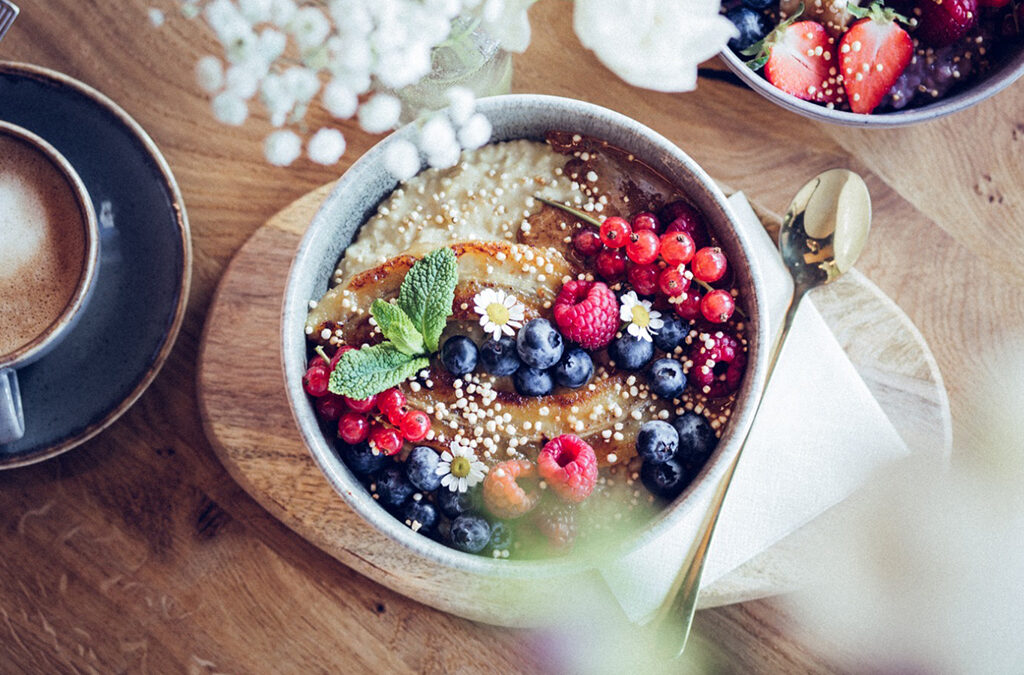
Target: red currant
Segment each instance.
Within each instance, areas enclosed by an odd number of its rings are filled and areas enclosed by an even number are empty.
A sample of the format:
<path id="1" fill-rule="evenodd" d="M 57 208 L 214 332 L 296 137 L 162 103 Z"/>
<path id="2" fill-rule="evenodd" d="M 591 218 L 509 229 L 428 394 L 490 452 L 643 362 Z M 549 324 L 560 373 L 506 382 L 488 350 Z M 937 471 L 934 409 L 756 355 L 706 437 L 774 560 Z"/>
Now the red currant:
<path id="1" fill-rule="evenodd" d="M 355 445 L 366 441 L 369 435 L 370 429 L 370 424 L 365 416 L 354 412 L 346 412 L 340 418 L 338 424 L 338 437 L 346 443 L 350 445 Z"/>
<path id="2" fill-rule="evenodd" d="M 599 253 L 595 261 L 595 268 L 598 275 L 605 280 L 609 282 L 619 281 L 625 272 L 627 260 L 625 254 L 619 250 L 606 248 Z"/>
<path id="3" fill-rule="evenodd" d="M 376 404 L 377 395 L 372 395 L 365 399 L 352 399 L 345 396 L 345 402 L 352 411 L 359 413 L 365 413 L 373 411 Z"/>
<path id="4" fill-rule="evenodd" d="M 406 416 L 411 410 L 408 406 L 404 405 L 398 408 L 392 408 L 385 414 L 389 423 L 396 427 L 400 427 Z"/>
<path id="5" fill-rule="evenodd" d="M 310 366 L 303 377 L 303 387 L 307 394 L 318 398 L 328 393 L 329 373 L 327 366 L 320 357 L 317 357 L 320 361 Z"/>
<path id="6" fill-rule="evenodd" d="M 632 262 L 642 265 L 653 263 L 658 257 L 660 245 L 660 241 L 657 234 L 649 230 L 640 230 L 631 234 L 625 247 L 627 256 Z"/>
<path id="7" fill-rule="evenodd" d="M 579 231 L 574 235 L 572 241 L 574 249 L 583 257 L 591 257 L 597 254 L 602 248 L 602 241 L 598 232 L 592 229 L 587 228 Z"/>
<path id="8" fill-rule="evenodd" d="M 661 257 L 670 265 L 677 265 L 689 263 L 693 257 L 695 250 L 695 246 L 692 238 L 684 232 L 674 232 L 663 235 L 661 239 Z"/>
<path id="9" fill-rule="evenodd" d="M 658 233 L 662 230 L 661 223 L 653 213 L 647 212 L 642 212 L 635 215 L 632 220 L 631 226 L 633 231 L 647 230 Z"/>
<path id="10" fill-rule="evenodd" d="M 402 437 L 396 429 L 375 423 L 370 427 L 369 437 L 370 445 L 385 455 L 395 455 L 401 450 L 403 443 Z"/>
<path id="11" fill-rule="evenodd" d="M 653 295 L 657 290 L 660 270 L 657 265 L 651 264 L 645 265 L 632 265 L 628 272 L 628 281 L 636 292 L 641 295 Z"/>
<path id="12" fill-rule="evenodd" d="M 715 323 L 724 323 L 731 317 L 735 309 L 735 301 L 732 295 L 728 291 L 719 289 L 711 291 L 704 296 L 700 306 L 701 312 L 708 321 Z"/>
<path id="13" fill-rule="evenodd" d="M 710 241 L 707 232 L 703 217 L 696 208 L 684 201 L 677 201 L 671 203 L 662 209 L 659 215 L 666 224 L 665 233 L 682 232 L 689 234 L 698 248 L 709 245 Z"/>
<path id="14" fill-rule="evenodd" d="M 607 247 L 615 249 L 623 247 L 627 242 L 632 231 L 630 225 L 625 219 L 618 217 L 609 217 L 600 225 L 600 236 L 602 241 Z"/>
<path id="15" fill-rule="evenodd" d="M 697 251 L 694 255 L 692 263 L 692 270 L 694 277 L 707 283 L 713 283 L 723 278 L 727 270 L 727 259 L 720 247 L 706 247 Z"/>
<path id="16" fill-rule="evenodd" d="M 337 421 L 345 411 L 345 404 L 341 396 L 332 393 L 328 393 L 317 400 L 316 405 L 316 409 L 319 416 L 322 420 L 332 422 Z"/>
<path id="17" fill-rule="evenodd" d="M 341 358 L 345 353 L 349 351 L 353 351 L 355 348 L 351 346 L 345 345 L 339 348 L 332 357 L 329 365 L 330 371 L 334 371 L 337 365 Z"/>
<path id="18" fill-rule="evenodd" d="M 696 288 L 691 288 L 684 292 L 679 298 L 679 302 L 675 304 L 676 313 L 682 318 L 688 320 L 696 320 L 701 314 L 701 302 L 702 298 L 699 292 Z"/>
<path id="19" fill-rule="evenodd" d="M 406 397 L 400 389 L 392 387 L 377 395 L 376 403 L 379 410 L 386 416 L 391 417 L 391 415 L 406 405 Z"/>
<path id="20" fill-rule="evenodd" d="M 412 410 L 406 414 L 400 424 L 401 432 L 406 441 L 413 442 L 419 442 L 425 438 L 431 427 L 431 423 L 428 416 L 425 412 L 418 410 Z"/>
<path id="21" fill-rule="evenodd" d="M 661 292 L 670 297 L 678 296 L 685 292 L 690 286 L 690 279 L 682 274 L 677 267 L 673 266 L 662 270 L 658 279 L 658 285 Z"/>

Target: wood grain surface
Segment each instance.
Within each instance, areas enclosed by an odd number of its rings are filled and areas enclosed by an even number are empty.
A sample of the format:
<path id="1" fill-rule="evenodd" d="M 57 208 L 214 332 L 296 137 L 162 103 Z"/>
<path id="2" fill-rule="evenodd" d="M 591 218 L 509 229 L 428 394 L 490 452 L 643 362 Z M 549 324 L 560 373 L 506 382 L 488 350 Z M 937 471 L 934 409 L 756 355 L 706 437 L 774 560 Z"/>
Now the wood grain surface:
<path id="1" fill-rule="evenodd" d="M 181 185 L 192 224 L 195 264 L 189 312 L 174 351 L 155 383 L 130 412 L 98 438 L 53 461 L 0 474 L 0 516 L 4 545 L 0 565 L 0 670 L 7 672 L 541 672 L 553 666 L 524 648 L 521 632 L 486 627 L 421 606 L 363 578 L 290 531 L 248 496 L 224 469 L 204 436 L 195 395 L 198 342 L 213 292 L 228 260 L 261 224 L 287 204 L 333 178 L 378 139 L 343 122 L 349 149 L 341 165 L 329 169 L 302 161 L 287 169 L 270 168 L 262 159 L 262 140 L 270 126 L 262 116 L 237 129 L 218 125 L 194 82 L 193 67 L 200 55 L 217 52 L 214 40 L 197 25 L 173 18 L 157 32 L 145 18 L 150 3 L 21 0 L 22 14 L 0 46 L 0 58 L 30 62 L 62 71 L 104 91 L 137 119 L 162 148 Z M 547 0 L 531 9 L 533 39 L 529 51 L 517 58 L 513 90 L 578 97 L 628 114 L 673 139 L 716 177 L 777 213 L 810 174 L 838 165 L 864 172 L 876 203 L 875 228 L 860 269 L 906 311 L 932 347 L 951 398 L 955 440 L 973 438 L 982 423 L 975 385 L 1001 369 L 999 350 L 1024 336 L 1024 275 L 1018 262 L 1024 257 L 1024 85 L 1019 84 L 968 111 L 911 129 L 871 131 L 825 126 L 779 110 L 726 80 L 704 78 L 693 94 L 661 94 L 629 88 L 601 66 L 572 36 L 570 3 Z M 811 638 L 781 600 L 751 602 L 698 613 L 697 636 L 720 652 L 726 669 L 735 672 L 816 672 L 859 669 L 855 656 Z M 239 350 L 265 348 L 239 327 Z M 327 114 L 313 111 L 310 126 L 326 123 Z"/>
<path id="2" fill-rule="evenodd" d="M 483 576 L 472 577 L 417 555 L 368 524 L 339 497 L 318 468 L 295 425 L 284 389 L 279 318 L 293 250 L 334 183 L 318 188 L 277 213 L 246 242 L 226 267 L 207 315 L 200 351 L 197 384 L 201 414 L 209 442 L 235 481 L 276 517 L 333 557 L 383 585 L 423 603 L 471 619 L 499 625 L 531 626 L 551 620 L 522 600 L 539 586 L 535 580 L 505 580 L 495 585 Z M 943 463 L 951 441 L 948 400 L 932 353 L 904 313 L 856 271 L 813 295 L 815 304 L 912 452 Z M 840 504 L 702 591 L 699 606 L 705 608 L 764 597 L 797 587 L 808 572 L 802 556 L 836 535 L 843 521 L 844 506 Z M 247 326 L 249 341 L 259 349 L 237 350 L 238 326 Z M 569 582 L 550 572 L 548 584 L 564 586 Z M 768 231 L 777 232 L 779 223 L 765 215 Z"/>

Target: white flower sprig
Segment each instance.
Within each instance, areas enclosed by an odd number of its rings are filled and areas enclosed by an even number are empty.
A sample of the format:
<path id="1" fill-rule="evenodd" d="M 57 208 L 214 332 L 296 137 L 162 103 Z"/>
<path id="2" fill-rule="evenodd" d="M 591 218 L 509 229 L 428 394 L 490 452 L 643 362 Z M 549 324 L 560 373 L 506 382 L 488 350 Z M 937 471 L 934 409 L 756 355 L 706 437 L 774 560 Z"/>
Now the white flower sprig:
<path id="1" fill-rule="evenodd" d="M 487 466 L 477 458 L 474 450 L 470 447 L 454 441 L 449 449 L 442 452 L 436 474 L 441 477 L 441 485 L 453 492 L 465 492 L 470 488 L 482 481 L 488 470 Z"/>
<path id="2" fill-rule="evenodd" d="M 256 100 L 262 104 L 275 129 L 264 143 L 266 158 L 274 165 L 288 166 L 305 152 L 313 162 L 333 166 L 345 152 L 346 144 L 342 131 L 328 127 L 308 132 L 303 123 L 308 107 L 319 104 L 337 120 L 354 118 L 369 133 L 384 133 L 396 127 L 403 115 L 402 102 L 395 93 L 422 80 L 431 71 L 433 50 L 459 36 L 453 33 L 453 20 L 486 32 L 508 51 L 523 52 L 530 43 L 529 9 L 536 0 L 173 0 L 187 18 L 203 18 L 220 42 L 224 54 L 203 56 L 196 65 L 196 78 L 201 88 L 210 95 L 214 116 L 223 123 L 236 126 L 245 123 Z M 697 64 L 721 50 L 736 30 L 719 12 L 720 0 L 574 0 L 574 28 L 582 43 L 621 78 L 634 85 L 662 91 L 686 91 L 696 87 Z M 442 168 L 455 165 L 462 150 L 477 148 L 490 141 L 491 126 L 486 117 L 474 111 L 474 95 L 469 89 L 453 88 L 448 91 L 449 111 L 421 118 L 417 140 L 395 142 L 386 150 L 385 165 L 398 178 L 404 180 L 419 172 L 422 157 L 431 166 Z M 165 25 L 165 13 L 157 7 L 147 11 L 153 25 Z"/>
<path id="3" fill-rule="evenodd" d="M 635 291 L 631 291 L 622 296 L 620 308 L 620 319 L 627 324 L 627 333 L 635 337 L 650 342 L 652 341 L 652 333 L 656 333 L 664 326 L 664 322 L 659 311 L 652 309 L 652 303 L 647 300 L 643 300 L 638 297 Z"/>

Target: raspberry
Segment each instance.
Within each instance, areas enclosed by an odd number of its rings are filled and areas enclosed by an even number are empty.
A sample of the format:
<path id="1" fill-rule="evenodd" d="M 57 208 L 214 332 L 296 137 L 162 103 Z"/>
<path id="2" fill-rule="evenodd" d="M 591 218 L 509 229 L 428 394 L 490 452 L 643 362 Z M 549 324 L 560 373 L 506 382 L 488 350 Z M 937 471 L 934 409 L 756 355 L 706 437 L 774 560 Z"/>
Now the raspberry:
<path id="1" fill-rule="evenodd" d="M 510 460 L 496 465 L 488 471 L 482 485 L 482 492 L 485 505 L 494 516 L 504 519 L 514 519 L 522 516 L 534 508 L 540 502 L 540 493 L 536 490 L 526 491 L 518 484 L 517 479 L 535 479 L 536 473 L 534 465 L 529 460 Z"/>
<path id="2" fill-rule="evenodd" d="M 537 463 L 540 476 L 546 480 L 552 491 L 565 501 L 581 503 L 590 495 L 596 484 L 598 473 L 597 459 L 593 448 L 579 437 L 571 434 L 563 434 L 548 442 L 539 453 Z"/>
<path id="3" fill-rule="evenodd" d="M 614 293 L 603 282 L 570 281 L 563 286 L 554 303 L 553 312 L 554 318 L 562 334 L 568 339 L 579 344 L 586 349 L 597 349 L 605 347 L 611 340 L 619 326 L 618 303 Z"/>
<path id="4" fill-rule="evenodd" d="M 560 551 L 566 551 L 573 547 L 577 534 L 577 527 L 575 513 L 575 509 L 571 506 L 563 504 L 546 505 L 536 512 L 533 518 L 534 523 L 539 531 L 545 536 L 552 547 Z"/>
<path id="5" fill-rule="evenodd" d="M 718 331 L 701 341 L 695 341 L 690 356 L 693 363 L 689 375 L 705 395 L 713 398 L 717 398 L 729 395 L 739 388 L 745 369 L 747 358 L 738 340 L 731 335 Z"/>

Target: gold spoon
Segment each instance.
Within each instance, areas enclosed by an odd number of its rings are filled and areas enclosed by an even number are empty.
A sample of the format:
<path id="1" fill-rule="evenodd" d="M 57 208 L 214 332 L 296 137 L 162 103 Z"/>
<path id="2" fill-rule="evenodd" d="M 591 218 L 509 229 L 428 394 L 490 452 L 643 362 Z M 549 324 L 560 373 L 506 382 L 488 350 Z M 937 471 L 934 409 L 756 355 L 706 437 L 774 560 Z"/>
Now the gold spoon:
<path id="1" fill-rule="evenodd" d="M 780 230 L 779 247 L 784 262 L 794 280 L 794 292 L 772 350 L 764 386 L 758 399 L 754 414 L 755 418 L 801 301 L 808 291 L 833 281 L 851 269 L 866 244 L 871 224 L 871 199 L 863 179 L 856 173 L 843 169 L 832 169 L 818 175 L 802 187 L 790 203 Z M 713 533 L 737 464 L 753 424 L 751 424 L 734 459 L 726 471 L 715 493 L 690 562 L 680 570 L 667 596 L 649 625 L 660 633 L 658 642 L 672 658 L 683 654 L 693 620 L 703 571 Z"/>

